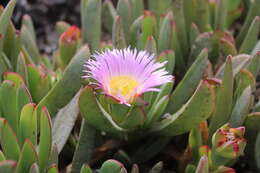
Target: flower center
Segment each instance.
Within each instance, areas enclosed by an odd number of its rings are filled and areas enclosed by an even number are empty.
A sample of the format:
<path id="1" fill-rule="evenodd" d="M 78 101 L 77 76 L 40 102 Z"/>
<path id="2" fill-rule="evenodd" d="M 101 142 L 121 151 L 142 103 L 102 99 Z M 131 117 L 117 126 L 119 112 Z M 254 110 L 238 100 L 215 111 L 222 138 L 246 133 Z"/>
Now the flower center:
<path id="1" fill-rule="evenodd" d="M 139 85 L 139 82 L 133 77 L 125 75 L 121 75 L 117 76 L 113 76 L 109 81 L 109 94 L 113 95 L 111 96 L 116 96 L 125 99 L 125 101 L 129 102 L 133 101 L 133 100 L 135 96 L 136 90 Z"/>

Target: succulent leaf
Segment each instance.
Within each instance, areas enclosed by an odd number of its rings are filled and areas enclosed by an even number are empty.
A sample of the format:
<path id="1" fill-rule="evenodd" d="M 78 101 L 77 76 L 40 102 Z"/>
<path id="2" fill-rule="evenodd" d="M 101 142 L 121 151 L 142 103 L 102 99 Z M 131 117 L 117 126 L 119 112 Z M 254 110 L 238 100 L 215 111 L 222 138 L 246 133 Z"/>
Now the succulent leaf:
<path id="1" fill-rule="evenodd" d="M 1 25 L 0 32 L 0 54 L 2 54 L 4 39 L 4 35 L 6 34 L 8 26 L 10 22 L 11 18 L 12 15 L 16 4 L 16 0 L 11 0 L 3 11 L 0 16 L 0 27 Z"/>
<path id="2" fill-rule="evenodd" d="M 29 141 L 31 140 L 26 140 L 23 146 L 21 153 L 21 155 L 17 164 L 16 172 L 19 173 L 29 172 L 31 166 L 34 162 L 38 162 L 38 159 L 37 154 L 35 150 L 34 145 Z"/>
<path id="3" fill-rule="evenodd" d="M 20 135 L 19 133 L 20 139 L 20 143 L 23 144 L 26 139 L 29 139 L 32 144 L 36 145 L 37 143 L 37 118 L 36 109 L 36 105 L 32 103 L 28 103 L 30 104 L 26 104 L 22 109 L 21 112 L 19 125 L 20 129 Z"/>
<path id="4" fill-rule="evenodd" d="M 42 107 L 46 106 L 51 116 L 53 116 L 57 113 L 59 109 L 63 107 L 70 101 L 80 88 L 81 84 L 81 78 L 83 69 L 83 65 L 86 59 L 90 56 L 88 47 L 87 46 L 83 46 L 77 53 L 73 58 L 72 60 L 65 70 L 63 76 L 40 102 L 38 105 L 38 115 Z"/>
<path id="5" fill-rule="evenodd" d="M 107 161 L 103 163 L 100 169 L 100 173 L 127 173 L 126 169 L 124 168 L 123 164 L 115 160 L 107 160 Z"/>
<path id="6" fill-rule="evenodd" d="M 46 107 L 44 107 L 41 109 L 41 113 L 39 117 L 40 119 L 40 133 L 38 157 L 39 157 L 39 167 L 41 172 L 45 171 L 47 167 L 48 162 L 51 152 L 52 143 L 51 128 L 51 121 L 50 116 Z"/>
<path id="7" fill-rule="evenodd" d="M 186 73 L 182 80 L 177 86 L 170 97 L 169 103 L 166 109 L 166 112 L 173 113 L 180 109 L 183 104 L 187 101 L 194 91 L 199 83 L 202 77 L 204 69 L 205 69 L 207 62 L 207 55 L 208 57 L 207 51 L 205 48 L 200 54 L 196 60 L 189 69 Z"/>
<path id="8" fill-rule="evenodd" d="M 151 131 L 158 132 L 163 135 L 168 136 L 172 136 L 184 133 L 194 128 L 200 123 L 208 118 L 212 113 L 214 109 L 215 104 L 215 96 L 213 88 L 206 81 L 202 81 L 193 95 L 186 104 L 181 107 L 177 112 L 171 115 L 169 115 L 161 121 L 157 123 L 156 123 L 151 127 Z M 198 111 L 193 111 L 196 110 Z"/>
<path id="9" fill-rule="evenodd" d="M 225 70 L 224 75 L 222 79 L 222 83 L 219 90 L 220 90 L 217 95 L 216 100 L 216 109 L 213 115 L 212 116 L 209 128 L 209 132 L 210 136 L 212 136 L 214 132 L 229 120 L 232 109 L 233 95 L 233 87 L 234 83 L 233 72 L 231 57 L 228 57 L 225 64 Z"/>
<path id="10" fill-rule="evenodd" d="M 72 162 L 72 166 L 71 173 L 78 173 L 83 165 L 89 163 L 92 155 L 95 143 L 96 131 L 93 127 L 87 124 L 86 121 L 82 121 L 82 125 L 81 125 L 79 141 L 77 145 L 76 150 L 74 154 Z"/>
<path id="11" fill-rule="evenodd" d="M 101 0 L 81 0 L 81 19 L 82 29 L 81 27 L 83 39 L 83 43 L 89 43 L 90 49 L 92 51 L 99 50 L 100 45 L 101 33 L 101 8 L 102 8 L 101 4 Z"/>

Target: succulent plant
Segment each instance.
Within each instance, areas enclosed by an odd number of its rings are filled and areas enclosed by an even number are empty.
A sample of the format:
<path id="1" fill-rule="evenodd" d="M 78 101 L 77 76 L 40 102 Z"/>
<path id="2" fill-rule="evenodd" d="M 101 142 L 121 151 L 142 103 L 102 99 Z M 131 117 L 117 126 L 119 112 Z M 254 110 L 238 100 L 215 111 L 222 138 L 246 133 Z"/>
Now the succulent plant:
<path id="1" fill-rule="evenodd" d="M 62 21 L 56 23 L 57 49 L 49 56 L 42 54 L 37 45 L 36 32 L 31 18 L 27 15 L 23 17 L 20 30 L 17 30 L 11 20 L 17 0 L 11 0 L 6 7 L 0 7 L 0 142 L 0 172 L 55 173 L 59 171 L 58 156 L 66 153 L 70 158 L 71 164 L 67 165 L 67 172 L 78 173 L 104 172 L 109 173 L 124 173 L 132 167 L 131 173 L 137 173 L 148 170 L 152 173 L 164 172 L 161 161 L 148 169 L 143 164 L 154 158 L 173 142 L 179 144 L 177 135 L 189 136 L 181 146 L 187 150 L 180 154 L 174 171 L 193 173 L 213 173 L 236 172 L 232 167 L 243 154 L 252 170 L 260 171 L 260 144 L 259 120 L 260 102 L 256 102 L 257 78 L 260 66 L 260 43 L 259 39 L 260 23 L 260 0 L 231 0 L 163 0 L 118 0 L 116 4 L 109 0 L 80 0 L 81 28 Z M 110 150 L 110 155 L 99 154 Z M 104 35 L 108 38 L 103 40 Z"/>

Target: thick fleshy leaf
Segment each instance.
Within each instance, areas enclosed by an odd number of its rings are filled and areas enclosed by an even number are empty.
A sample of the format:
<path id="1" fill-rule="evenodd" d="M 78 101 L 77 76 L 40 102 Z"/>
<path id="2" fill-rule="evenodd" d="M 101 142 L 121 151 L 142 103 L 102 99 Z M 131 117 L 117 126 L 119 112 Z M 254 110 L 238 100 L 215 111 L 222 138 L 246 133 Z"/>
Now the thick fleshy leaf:
<path id="1" fill-rule="evenodd" d="M 34 146 L 31 142 L 30 140 L 26 140 L 23 146 L 21 153 L 21 155 L 17 164 L 17 168 L 16 169 L 17 173 L 22 173 L 29 172 L 30 170 L 30 168 L 33 163 L 38 161 L 37 153 L 36 152 Z"/>
<path id="2" fill-rule="evenodd" d="M 130 45 L 133 47 L 142 48 L 143 44 L 141 37 L 143 35 L 141 35 L 143 20 L 144 16 L 141 16 L 139 17 L 133 21 L 133 22 L 130 27 Z M 122 23 L 123 22 L 119 21 L 118 23 L 121 25 L 120 27 L 122 28 L 122 24 Z M 123 29 L 119 29 L 122 31 L 123 34 Z M 119 23 L 119 22 L 121 22 L 121 23 Z"/>
<path id="3" fill-rule="evenodd" d="M 249 87 L 245 88 L 241 95 L 237 100 L 233 109 L 232 114 L 231 112 L 229 123 L 230 123 L 232 127 L 238 127 L 242 125 L 250 109 L 251 104 L 252 100 L 252 91 L 251 86 L 247 86 Z"/>
<path id="4" fill-rule="evenodd" d="M 29 139 L 35 146 L 37 143 L 37 118 L 36 109 L 36 105 L 32 103 L 31 103 L 24 106 L 21 112 L 20 119 L 20 131 L 19 129 L 20 135 L 20 141 L 22 145 L 26 139 Z"/>
<path id="5" fill-rule="evenodd" d="M 58 149 L 56 145 L 54 143 L 51 150 L 51 153 L 48 161 L 48 165 L 51 165 L 49 166 L 54 165 L 58 165 L 59 157 Z"/>
<path id="6" fill-rule="evenodd" d="M 192 129 L 189 134 L 189 146 L 192 151 L 192 155 L 193 161 L 192 163 L 197 164 L 198 164 L 198 163 L 200 159 L 200 155 L 199 150 L 200 148 L 203 144 L 202 138 L 202 134 L 200 129 L 201 128 L 197 127 L 193 129 Z"/>
<path id="7" fill-rule="evenodd" d="M 186 27 L 187 29 L 191 28 L 192 22 L 194 17 L 193 12 L 194 9 L 193 4 L 190 0 L 183 0 L 183 6 L 185 21 Z M 190 39 L 189 36 L 188 39 Z M 196 14 L 198 14 L 197 12 Z"/>
<path id="8" fill-rule="evenodd" d="M 191 10 L 190 14 L 192 19 L 198 27 L 199 28 L 201 32 L 206 32 L 210 31 L 210 23 L 209 4 L 207 0 L 196 0 L 198 1 L 189 2 L 189 6 L 191 7 L 187 8 L 188 5 L 186 5 L 186 15 L 188 13 L 187 10 Z M 186 3 L 188 3 L 187 1 Z"/>
<path id="9" fill-rule="evenodd" d="M 213 114 L 210 122 L 209 131 L 210 136 L 212 136 L 215 131 L 223 125 L 229 120 L 232 109 L 233 95 L 233 89 L 234 81 L 232 64 L 231 57 L 228 57 L 225 64 L 225 68 L 224 75 L 222 79 L 222 82 L 216 97 L 216 108 L 214 114 Z"/>
<path id="10" fill-rule="evenodd" d="M 169 101 L 169 96 L 167 96 L 169 95 L 165 96 L 158 100 L 158 103 L 156 100 L 153 105 L 149 111 L 147 115 L 147 118 L 145 123 L 148 125 L 152 123 L 157 121 L 165 110 L 166 107 Z"/>
<path id="11" fill-rule="evenodd" d="M 215 30 L 219 30 L 224 31 L 226 28 L 227 13 L 228 11 L 228 1 L 224 0 L 219 0 L 218 2 L 217 0 L 217 5 L 215 17 L 215 22 L 214 27 L 215 25 Z"/>
<path id="12" fill-rule="evenodd" d="M 173 13 L 174 19 L 176 23 L 177 35 L 179 41 L 180 47 L 184 55 L 186 54 L 186 57 L 190 45 L 188 43 L 188 31 L 186 31 L 186 26 L 184 14 L 184 2 L 181 0 L 177 0 L 179 1 L 173 1 L 172 5 L 173 9 Z"/>
<path id="13" fill-rule="evenodd" d="M 83 164 L 86 164 L 90 162 L 91 157 L 94 150 L 95 145 L 96 129 L 89 125 L 83 120 L 82 123 L 80 133 L 79 141 L 75 150 L 73 158 L 72 163 L 71 173 L 76 173 L 80 172 L 80 170 Z"/>
<path id="14" fill-rule="evenodd" d="M 103 163 L 100 169 L 100 173 L 127 173 L 126 169 L 124 168 L 123 164 L 115 160 L 107 160 L 107 161 Z"/>
<path id="15" fill-rule="evenodd" d="M 1 108 L 2 116 L 6 118 L 15 132 L 18 132 L 18 124 L 19 114 L 17 106 L 17 91 L 16 87 L 14 83 L 10 81 L 5 81 L 1 84 L 0 91 L 0 104 Z"/>
<path id="16" fill-rule="evenodd" d="M 81 81 L 83 70 L 83 65 L 84 63 L 90 56 L 89 50 L 87 46 L 83 46 L 79 51 L 74 57 L 70 63 L 65 70 L 65 71 L 62 77 L 54 86 L 49 92 L 40 102 L 38 105 L 38 116 L 41 109 L 44 105 L 45 106 L 47 107 L 49 112 L 51 116 L 55 116 L 55 115 L 58 111 L 60 109 L 70 102 L 69 101 L 74 97 L 74 95 L 77 93 L 81 86 Z"/>
<path id="17" fill-rule="evenodd" d="M 224 32 L 222 36 L 220 37 L 219 50 L 222 56 L 226 57 L 226 56 L 230 55 L 235 56 L 237 53 L 237 51 L 234 39 L 232 35 L 228 32 Z"/>
<path id="18" fill-rule="evenodd" d="M 130 0 L 132 7 L 132 20 L 134 20 L 143 14 L 144 10 L 144 1 L 142 0 Z"/>
<path id="19" fill-rule="evenodd" d="M 234 98 L 233 98 L 235 102 L 240 96 L 241 96 L 245 89 L 249 86 L 251 87 L 251 92 L 254 92 L 256 88 L 256 82 L 254 77 L 252 73 L 249 71 L 245 69 L 242 69 L 238 74 L 236 78 L 236 89 L 234 94 Z"/>
<path id="20" fill-rule="evenodd" d="M 3 79 L 6 80 L 12 81 L 16 86 L 17 87 L 18 87 L 23 84 L 25 83 L 24 79 L 18 74 L 14 72 L 5 72 L 3 75 Z"/>
<path id="21" fill-rule="evenodd" d="M 116 16 L 118 16 L 117 12 L 111 0 L 107 0 L 102 3 L 102 16 L 103 20 L 105 18 L 107 19 L 102 21 L 102 22 L 105 28 L 111 33 L 112 33 L 113 22 L 114 22 Z"/>
<path id="22" fill-rule="evenodd" d="M 189 58 L 189 64 L 193 63 L 197 58 L 199 54 L 200 54 L 203 49 L 207 48 L 209 53 L 212 49 L 212 40 L 213 34 L 210 32 L 206 32 L 201 34 L 195 39 L 193 44 L 191 48 L 191 52 Z"/>
<path id="23" fill-rule="evenodd" d="M 11 19 L 11 17 L 13 13 L 16 3 L 16 0 L 11 0 L 6 7 L 0 16 L 0 27 L 1 25 L 0 30 L 0 54 L 1 54 L 3 49 L 3 45 L 4 39 L 3 39 L 6 32 Z"/>
<path id="24" fill-rule="evenodd" d="M 27 69 L 28 73 L 28 81 L 29 89 L 32 95 L 33 100 L 37 103 L 47 94 L 50 89 L 51 86 L 50 81 L 50 77 L 47 73 L 49 72 L 46 69 L 46 67 L 42 65 L 37 68 L 36 66 L 32 65 L 28 65 Z"/>
<path id="25" fill-rule="evenodd" d="M 2 59 L 1 60 L 2 62 L 0 63 L 4 63 L 6 70 L 7 71 L 12 71 L 10 70 L 14 68 L 13 67 L 10 60 L 5 53 L 2 53 L 1 56 Z"/>
<path id="26" fill-rule="evenodd" d="M 145 11 L 143 16 L 142 25 L 142 32 L 140 40 L 141 38 L 141 45 L 138 45 L 140 49 L 143 49 L 145 44 L 147 44 L 147 43 L 149 39 L 149 37 L 153 37 L 152 36 L 156 38 L 158 33 L 157 29 L 157 25 L 156 18 L 150 11 Z"/>
<path id="27" fill-rule="evenodd" d="M 3 119 L 0 119 L 0 123 L 1 137 L 1 145 L 4 153 L 7 160 L 13 160 L 18 161 L 20 154 L 20 148 L 18 142 L 17 136 L 16 135 L 8 123 L 7 120 Z"/>
<path id="28" fill-rule="evenodd" d="M 168 12 L 168 13 L 163 20 L 162 24 L 160 28 L 158 40 L 158 49 L 159 53 L 166 50 L 169 50 L 171 45 L 172 28 L 171 23 L 173 20 L 173 14 L 170 12 Z"/>
<path id="29" fill-rule="evenodd" d="M 143 48 L 151 54 L 157 55 L 157 49 L 156 42 L 154 38 L 154 37 L 151 36 L 150 38 L 149 36 L 146 42 L 145 48 Z"/>
<path id="30" fill-rule="evenodd" d="M 26 64 L 24 55 L 21 51 L 20 53 L 17 60 L 16 69 L 15 71 L 22 76 L 25 81 L 25 82 L 28 87 L 28 73 Z"/>
<path id="31" fill-rule="evenodd" d="M 123 48 L 127 47 L 125 35 L 123 28 L 122 19 L 120 16 L 117 16 L 115 19 L 113 24 L 112 37 L 113 46 L 117 48 Z"/>
<path id="32" fill-rule="evenodd" d="M 34 36 L 30 32 L 27 26 L 25 25 L 23 25 L 21 31 L 21 40 L 23 44 L 25 49 L 27 50 L 30 55 L 31 59 L 32 57 L 33 62 L 37 64 L 41 60 L 41 56 L 38 48 L 36 43 L 34 39 Z"/>
<path id="33" fill-rule="evenodd" d="M 184 66 L 186 65 L 185 60 L 189 59 L 187 58 L 185 58 L 184 53 L 181 49 L 181 46 L 179 40 L 181 39 L 178 39 L 178 30 L 177 26 L 175 22 L 173 22 L 171 23 L 172 31 L 171 46 L 175 54 L 176 68 L 176 73 L 182 75 L 183 75 L 183 72 L 186 67 Z"/>
<path id="34" fill-rule="evenodd" d="M 63 69 L 68 65 L 72 58 L 75 54 L 77 51 L 77 47 L 78 49 L 81 40 L 80 39 L 80 30 L 78 27 L 74 26 L 72 26 L 61 35 L 59 39 L 59 57 L 57 61 L 58 61 L 59 67 Z"/>
<path id="35" fill-rule="evenodd" d="M 196 39 L 200 34 L 200 32 L 198 26 L 194 23 L 192 23 L 190 29 L 189 33 L 189 37 L 190 45 L 193 45 Z"/>
<path id="36" fill-rule="evenodd" d="M 2 80 L 2 75 L 3 73 L 11 70 L 12 68 L 11 62 L 10 61 L 6 55 L 4 54 L 6 53 L 2 53 L 2 55 L 0 52 L 0 80 Z"/>
<path id="37" fill-rule="evenodd" d="M 255 55 L 254 53 L 252 57 L 251 55 L 250 61 L 247 66 L 247 70 L 248 70 L 252 73 L 255 78 L 256 78 L 259 72 L 260 66 L 260 48 L 259 50 Z"/>
<path id="38" fill-rule="evenodd" d="M 208 59 L 207 60 L 208 53 L 206 49 L 203 49 L 199 56 L 186 73 L 184 77 L 173 92 L 171 96 L 170 97 L 169 103 L 166 109 L 166 112 L 171 113 L 171 114 L 176 112 L 177 110 L 181 108 L 184 103 L 188 100 L 196 89 L 199 82 L 202 78 L 203 72 L 206 67 Z"/>
<path id="39" fill-rule="evenodd" d="M 80 172 L 81 173 L 92 173 L 92 172 L 91 168 L 87 165 L 84 164 L 81 169 Z"/>
<path id="40" fill-rule="evenodd" d="M 68 139 L 76 121 L 79 113 L 78 102 L 80 92 L 79 91 L 76 95 L 64 108 L 60 109 L 56 116 L 54 120 L 52 131 L 53 144 L 56 144 L 59 153 L 61 152 Z"/>
<path id="41" fill-rule="evenodd" d="M 247 140 L 247 145 L 245 151 L 245 156 L 247 161 L 250 166 L 251 167 L 256 168 L 255 153 L 256 153 L 255 149 L 260 146 L 256 146 L 256 142 L 257 136 L 259 132 L 260 128 L 259 124 L 260 122 L 260 113 L 258 112 L 254 112 L 247 115 L 247 116 L 245 120 L 243 125 L 244 125 L 246 129 L 245 133 L 245 137 Z"/>
<path id="42" fill-rule="evenodd" d="M 6 56 L 10 61 L 11 65 L 12 63 L 13 71 L 16 67 L 17 59 L 21 49 L 22 45 L 21 46 L 20 34 L 18 34 L 14 25 L 13 25 L 11 21 L 7 29 L 6 33 L 4 37 L 3 50 Z"/>
<path id="43" fill-rule="evenodd" d="M 160 91 L 158 92 L 154 101 L 153 102 L 154 105 L 158 103 L 157 102 L 165 96 L 171 95 L 170 94 L 172 90 L 174 85 L 175 80 L 174 77 L 172 82 L 169 82 L 165 84 L 160 87 Z"/>
<path id="44" fill-rule="evenodd" d="M 101 37 L 101 0 L 81 0 L 81 21 L 82 27 L 83 41 L 84 43 L 88 43 L 90 46 L 91 51 L 99 50 L 100 41 Z"/>
<path id="45" fill-rule="evenodd" d="M 129 0 L 118 0 L 117 7 L 117 14 L 119 15 L 123 22 L 122 21 L 123 28 L 127 42 L 129 39 L 129 31 L 130 25 L 132 21 L 132 6 Z"/>
<path id="46" fill-rule="evenodd" d="M 252 52 L 255 45 L 257 42 L 260 29 L 260 18 L 258 15 L 252 22 L 252 23 L 249 28 L 247 33 L 239 49 L 239 53 L 247 53 L 247 54 L 251 53 L 251 50 Z"/>
<path id="47" fill-rule="evenodd" d="M 35 43 L 36 41 L 36 35 L 32 19 L 29 15 L 24 15 L 22 19 L 22 25 L 27 26 L 28 31 L 31 33 L 32 38 L 34 41 Z"/>
<path id="48" fill-rule="evenodd" d="M 121 123 L 120 124 L 121 127 L 127 129 L 135 130 L 136 128 L 140 127 L 144 124 L 145 120 L 145 114 L 143 108 L 138 106 L 136 106 L 131 110 L 132 111 L 124 115 L 121 114 L 121 116 L 125 116 L 124 121 Z"/>
<path id="49" fill-rule="evenodd" d="M 15 132 L 16 133 L 18 134 L 18 128 L 19 122 L 20 112 L 23 106 L 28 103 L 31 102 L 31 98 L 27 89 L 24 84 L 21 84 L 21 86 L 16 86 L 13 82 L 9 80 L 5 80 L 1 85 L 0 90 L 0 104 L 1 112 L 2 116 L 6 118 Z"/>
<path id="50" fill-rule="evenodd" d="M 21 111 L 24 105 L 25 105 L 32 102 L 32 99 L 30 94 L 26 86 L 24 85 L 26 84 L 23 84 L 18 88 L 17 93 L 17 103 L 18 113 L 19 115 Z"/>
<path id="51" fill-rule="evenodd" d="M 40 171 L 42 172 L 46 169 L 51 152 L 52 143 L 51 128 L 51 121 L 50 116 L 46 107 L 44 107 L 41 109 L 41 113 L 39 117 L 40 119 L 40 131 L 39 150 L 38 155 L 39 159 L 39 163 Z"/>
<path id="52" fill-rule="evenodd" d="M 198 126 L 198 124 L 207 119 L 212 113 L 215 107 L 215 94 L 213 88 L 206 81 L 202 81 L 193 95 L 186 104 L 185 104 L 175 113 L 171 115 L 165 115 L 165 118 L 160 122 L 154 124 L 151 128 L 151 132 L 157 132 L 165 136 L 172 136 L 181 134 L 186 132 Z"/>
<path id="53" fill-rule="evenodd" d="M 235 56 L 231 58 L 232 63 L 233 75 L 234 77 L 239 73 L 241 69 L 246 67 L 250 61 L 250 59 L 251 59 L 249 55 L 245 54 L 242 54 Z M 218 78 L 223 78 L 225 69 L 225 64 L 224 64 L 217 70 L 219 71 L 217 71 L 215 76 Z"/>
<path id="54" fill-rule="evenodd" d="M 87 123 L 92 125 L 98 129 L 101 130 L 108 132 L 115 133 L 126 131 L 123 129 L 116 124 L 112 118 L 112 116 L 108 114 L 102 106 L 98 101 L 94 93 L 94 91 L 90 86 L 86 86 L 81 92 L 81 94 L 79 98 L 79 106 L 81 114 L 85 119 Z"/>
<path id="55" fill-rule="evenodd" d="M 26 50 L 24 46 L 21 48 L 21 52 L 23 53 L 26 65 L 27 64 L 31 64 L 35 65 L 36 64 L 33 60 L 31 56 L 27 50 Z"/>
<path id="56" fill-rule="evenodd" d="M 248 32 L 250 26 L 252 22 L 255 17 L 256 16 L 260 16 L 260 10 L 259 12 L 260 6 L 260 0 L 253 0 L 255 1 L 250 1 L 250 7 L 248 13 L 247 11 L 247 15 L 242 27 L 240 30 L 240 31 L 236 39 L 237 43 L 237 45 L 239 48 L 245 38 Z"/>
<path id="57" fill-rule="evenodd" d="M 161 17 L 159 16 L 165 13 L 165 11 L 167 11 L 170 7 L 171 9 L 171 5 L 172 1 L 170 0 L 159 1 L 157 0 L 148 0 L 148 9 L 153 12 L 156 16 L 157 18 Z"/>

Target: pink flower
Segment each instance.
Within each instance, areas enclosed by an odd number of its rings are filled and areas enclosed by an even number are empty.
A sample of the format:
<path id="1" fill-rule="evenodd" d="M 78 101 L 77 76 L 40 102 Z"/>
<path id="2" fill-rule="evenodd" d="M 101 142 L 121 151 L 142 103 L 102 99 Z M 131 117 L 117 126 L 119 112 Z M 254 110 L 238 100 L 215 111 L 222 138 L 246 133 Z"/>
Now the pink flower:
<path id="1" fill-rule="evenodd" d="M 122 104 L 130 104 L 134 101 L 136 97 L 146 92 L 153 91 L 160 91 L 155 87 L 172 81 L 172 76 L 168 74 L 164 67 L 167 62 L 156 62 L 154 56 L 145 51 L 138 52 L 136 49 L 132 50 L 129 48 L 120 50 L 119 49 L 107 50 L 101 53 L 97 53 L 93 55 L 93 59 L 88 60 L 84 66 L 87 68 L 83 71 L 87 74 L 82 77 L 86 78 L 90 78 L 94 79 L 96 84 L 100 87 L 105 94 L 111 96 L 116 99 Z"/>

